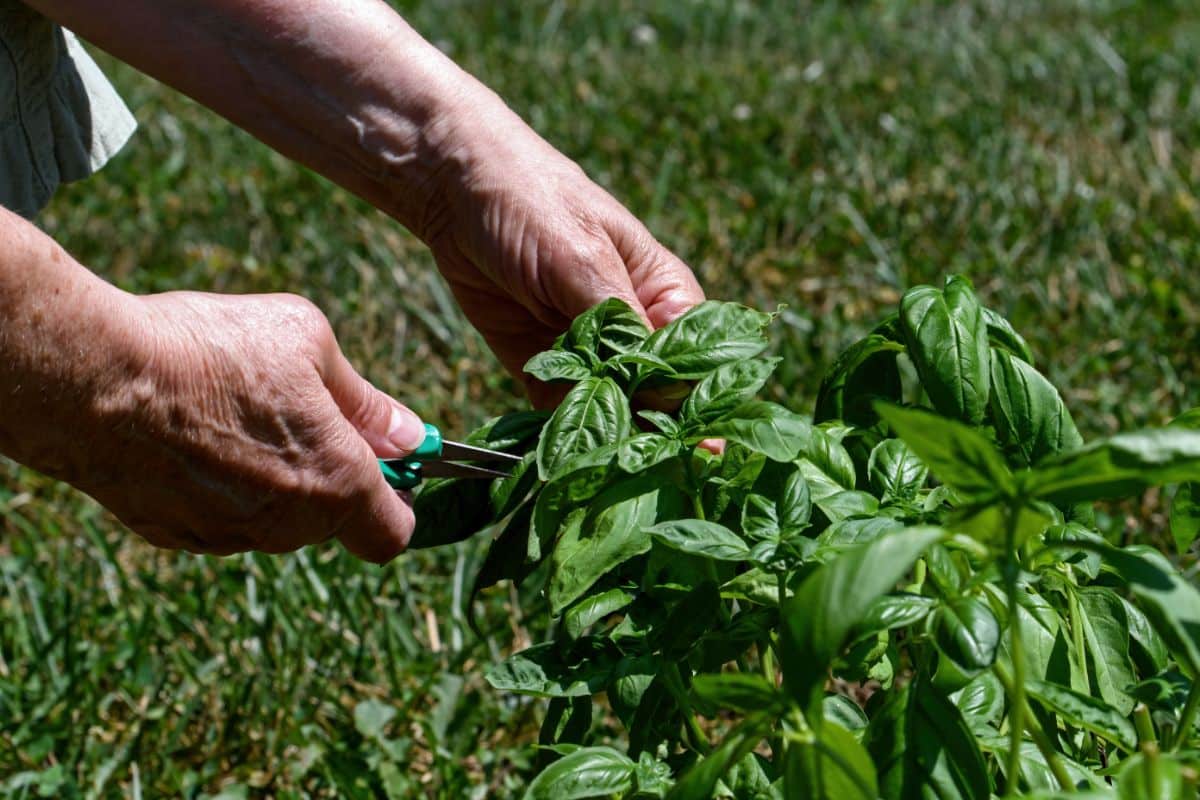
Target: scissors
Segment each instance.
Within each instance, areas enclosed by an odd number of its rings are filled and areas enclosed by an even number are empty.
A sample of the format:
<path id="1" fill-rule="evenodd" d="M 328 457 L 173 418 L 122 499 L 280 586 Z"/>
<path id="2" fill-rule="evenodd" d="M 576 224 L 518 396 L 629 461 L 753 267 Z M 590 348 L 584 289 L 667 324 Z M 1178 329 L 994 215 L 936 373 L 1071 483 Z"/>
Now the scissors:
<path id="1" fill-rule="evenodd" d="M 395 490 L 405 490 L 415 488 L 424 477 L 493 479 L 509 477 L 509 472 L 465 462 L 493 463 L 503 467 L 510 467 L 522 461 L 521 457 L 507 453 L 445 440 L 437 427 L 431 424 L 425 424 L 426 436 L 421 445 L 407 457 L 396 459 L 379 459 L 379 464 L 386 481 Z"/>

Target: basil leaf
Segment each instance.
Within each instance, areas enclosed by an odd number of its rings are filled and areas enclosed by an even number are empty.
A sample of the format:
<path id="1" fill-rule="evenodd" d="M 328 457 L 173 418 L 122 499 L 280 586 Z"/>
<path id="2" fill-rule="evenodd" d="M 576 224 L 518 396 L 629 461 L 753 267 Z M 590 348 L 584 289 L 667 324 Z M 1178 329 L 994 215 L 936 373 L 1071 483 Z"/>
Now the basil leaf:
<path id="1" fill-rule="evenodd" d="M 1015 329 L 1008 320 L 990 308 L 982 307 L 981 309 L 989 341 L 993 348 L 1000 348 L 1026 363 L 1032 365 L 1034 360 L 1028 345 L 1024 339 Z"/>
<path id="2" fill-rule="evenodd" d="M 963 672 L 969 674 L 990 667 L 995 660 L 1000 640 L 1000 626 L 989 605 L 979 597 L 960 596 L 948 600 L 939 607 L 934 617 L 934 641 L 940 652 L 951 660 Z"/>
<path id="3" fill-rule="evenodd" d="M 570 514 L 551 555 L 551 567 L 548 597 L 552 613 L 556 615 L 581 596 L 600 578 L 626 561 L 649 550 L 653 543 L 644 530 L 655 522 L 660 503 L 676 506 L 672 511 L 678 515 L 682 504 L 671 502 L 678 494 L 671 488 L 658 489 L 653 483 L 634 480 L 614 485 L 597 497 L 588 509 L 577 509 Z"/>
<path id="4" fill-rule="evenodd" d="M 682 407 L 684 426 L 707 423 L 718 419 L 734 411 L 746 401 L 752 399 L 762 387 L 781 359 L 771 358 L 767 359 L 745 359 L 721 365 L 702 379 L 694 388 L 685 400 Z"/>
<path id="5" fill-rule="evenodd" d="M 535 453 L 527 453 L 521 462 L 514 467 L 508 477 L 489 481 L 475 481 L 481 483 L 490 484 L 489 494 L 493 520 L 498 522 L 508 516 L 526 499 L 537 484 L 537 471 L 534 465 L 536 458 Z"/>
<path id="6" fill-rule="evenodd" d="M 560 349 L 574 351 L 582 355 L 592 354 L 602 362 L 616 356 L 636 351 L 651 333 L 640 317 L 626 302 L 616 298 L 610 298 L 589 309 L 575 319 L 559 344 Z"/>
<path id="7" fill-rule="evenodd" d="M 840 554 L 833 560 L 818 568 L 801 583 L 793 597 L 783 602 L 780 646 L 785 688 L 804 708 L 810 708 L 825 681 L 829 666 L 841 650 L 849 634 L 864 618 L 878 597 L 894 589 L 895 585 L 927 547 L 945 536 L 942 530 L 934 528 L 909 528 Z M 837 613 L 813 613 L 813 609 L 837 609 Z"/>
<path id="8" fill-rule="evenodd" d="M 885 439 L 872 449 L 868 462 L 868 478 L 873 490 L 886 499 L 909 500 L 914 498 L 927 479 L 928 469 L 907 444 L 902 439 Z"/>
<path id="9" fill-rule="evenodd" d="M 494 688 L 521 694 L 550 698 L 590 696 L 602 690 L 613 678 L 621 663 L 621 656 L 610 643 L 602 642 L 584 643 L 585 656 L 567 659 L 560 650 L 557 642 L 547 642 L 526 649 L 493 666 L 486 671 L 485 678 Z M 594 652 L 587 652 L 586 644 L 602 645 L 610 649 L 598 649 Z"/>
<path id="10" fill-rule="evenodd" d="M 646 420 L 656 427 L 661 432 L 668 437 L 677 438 L 680 434 L 682 429 L 679 423 L 671 416 L 663 412 L 646 410 L 636 412 L 638 416 Z"/>
<path id="11" fill-rule="evenodd" d="M 539 475 L 543 481 L 548 481 L 560 474 L 564 466 L 577 456 L 591 452 L 604 445 L 617 442 L 628 433 L 632 421 L 628 402 L 617 383 L 610 378 L 590 377 L 574 386 L 546 424 L 538 444 L 537 457 Z"/>
<path id="12" fill-rule="evenodd" d="M 549 412 L 527 410 L 511 413 L 492 419 L 466 437 L 465 443 L 522 455 L 535 447 L 537 438 L 550 416 Z"/>
<path id="13" fill-rule="evenodd" d="M 900 322 L 907 346 L 907 352 L 935 409 L 942 414 L 975 425 L 983 423 L 989 395 L 989 344 L 981 307 L 968 280 L 955 276 L 948 279 L 942 292 L 931 286 L 913 287 L 901 299 Z"/>
<path id="14" fill-rule="evenodd" d="M 1200 533 L 1200 483 L 1189 482 L 1180 485 L 1171 499 L 1169 526 L 1177 550 L 1181 555 L 1187 552 Z"/>
<path id="15" fill-rule="evenodd" d="M 923 621 L 937 606 L 937 602 L 932 598 L 905 592 L 898 592 L 881 596 L 872 604 L 855 630 L 855 637 L 862 637 L 879 631 L 911 626 Z"/>
<path id="16" fill-rule="evenodd" d="M 629 474 L 637 475 L 666 460 L 680 454 L 685 447 L 677 440 L 653 433 L 642 433 L 627 439 L 620 444 L 617 453 L 617 462 L 620 469 Z"/>
<path id="17" fill-rule="evenodd" d="M 609 615 L 624 608 L 634 601 L 635 596 L 620 588 L 614 588 L 599 594 L 584 598 L 569 609 L 563 619 L 564 628 L 570 638 L 577 639 L 592 625 Z"/>
<path id="18" fill-rule="evenodd" d="M 1011 496 L 1015 493 L 1015 483 L 1012 475 L 998 452 L 982 435 L 958 422 L 921 410 L 879 404 L 878 411 L 892 428 L 943 483 L 969 496 L 988 498 L 996 495 Z"/>
<path id="19" fill-rule="evenodd" d="M 749 558 L 750 549 L 746 542 L 733 532 L 723 526 L 713 522 L 694 519 L 683 519 L 662 522 L 649 528 L 647 532 L 664 544 L 676 550 L 710 559 L 728 561 L 742 561 Z"/>
<path id="20" fill-rule="evenodd" d="M 764 714 L 751 714 L 731 731 L 714 751 L 692 766 L 683 776 L 667 796 L 667 800 L 712 800 L 715 794 L 714 790 L 721 777 L 757 746 L 770 727 L 769 718 Z"/>
<path id="21" fill-rule="evenodd" d="M 680 378 L 691 379 L 701 378 L 724 363 L 756 357 L 767 345 L 762 329 L 773 319 L 771 315 L 735 303 L 714 301 L 706 301 L 693 308 L 667 325 L 651 334 L 644 344 L 643 349 L 663 359 Z"/>
<path id="22" fill-rule="evenodd" d="M 1164 428 L 1122 433 L 1092 442 L 1077 450 L 1052 457 L 1020 475 L 1021 484 L 1030 495 L 1059 505 L 1105 499 L 1117 499 L 1139 493 L 1155 485 L 1200 480 L 1200 431 Z"/>
<path id="23" fill-rule="evenodd" d="M 1033 367 L 1004 351 L 993 349 L 991 357 L 991 375 L 992 389 L 990 405 L 999 441 L 1017 455 L 1023 466 L 1031 466 L 1047 456 L 1082 447 L 1083 441 L 1057 390 Z"/>
<path id="24" fill-rule="evenodd" d="M 1026 680 L 1026 690 L 1031 696 L 1047 708 L 1073 725 L 1087 730 L 1120 746 L 1131 753 L 1137 749 L 1137 738 L 1133 724 L 1122 714 L 1103 701 L 1056 684 L 1037 680 Z"/>
<path id="25" fill-rule="evenodd" d="M 778 709 L 786 703 L 781 693 L 762 676 L 752 673 L 722 673 L 696 675 L 692 683 L 692 691 L 702 702 L 715 709 L 730 709 L 743 713 Z"/>
<path id="26" fill-rule="evenodd" d="M 785 462 L 794 460 L 812 436 L 814 428 L 808 421 L 776 404 L 763 401 L 752 401 L 741 406 L 726 417 L 706 426 L 701 434 L 689 436 L 685 441 L 693 442 L 706 438 L 723 438 L 737 443 L 777 461 Z"/>
<path id="27" fill-rule="evenodd" d="M 1162 755 L 1157 755 L 1150 757 L 1143 753 L 1137 753 L 1121 762 L 1117 787 L 1117 800 L 1180 800 L 1189 796 L 1189 788 L 1194 794 L 1194 784 L 1190 781 L 1185 782 L 1183 766 L 1179 761 Z"/>
<path id="28" fill-rule="evenodd" d="M 1078 590 L 1080 623 L 1093 668 L 1100 696 L 1123 716 L 1133 711 L 1134 701 L 1125 691 L 1137 681 L 1130 655 L 1129 622 L 1121 598 L 1112 590 L 1101 587 L 1087 587 Z"/>
<path id="29" fill-rule="evenodd" d="M 836 723 L 827 721 L 820 727 L 814 742 L 791 741 L 784 757 L 784 791 L 788 797 L 822 800 L 877 800 L 879 793 L 875 766 L 866 750 L 850 732 Z"/>
<path id="30" fill-rule="evenodd" d="M 923 680 L 919 679 L 909 686 L 891 692 L 871 719 L 864 741 L 875 763 L 879 765 L 879 795 L 888 798 L 958 798 L 962 800 L 987 800 L 991 795 L 991 780 L 976 737 L 971 732 L 958 709 Z"/>
<path id="31" fill-rule="evenodd" d="M 587 798 L 604 798 L 624 794 L 633 785 L 634 761 L 610 747 L 588 747 L 576 751 L 556 761 L 538 775 L 530 784 L 524 796 L 524 800 L 583 800 Z"/>
<path id="32" fill-rule="evenodd" d="M 558 380 L 575 381 L 583 380 L 590 376 L 592 372 L 585 360 L 576 353 L 558 350 L 551 350 L 542 352 L 532 357 L 524 366 L 523 371 L 542 381 L 549 382 Z"/>
<path id="33" fill-rule="evenodd" d="M 413 502 L 415 525 L 408 549 L 422 549 L 450 544 L 462 541 L 487 527 L 492 521 L 492 509 L 489 494 L 489 480 L 453 479 L 431 479 L 423 482 Z"/>
<path id="34" fill-rule="evenodd" d="M 752 486 L 742 513 L 742 533 L 753 539 L 768 539 L 780 541 L 799 535 L 808 527 L 812 508 L 807 482 L 797 465 L 767 462 Z"/>
<path id="35" fill-rule="evenodd" d="M 825 375 L 819 388 L 814 416 L 814 421 L 843 420 L 856 426 L 865 428 L 874 425 L 878 418 L 873 406 L 876 400 L 899 402 L 903 396 L 896 356 L 905 349 L 902 344 L 879 334 L 871 334 L 847 348 L 835 361 Z"/>

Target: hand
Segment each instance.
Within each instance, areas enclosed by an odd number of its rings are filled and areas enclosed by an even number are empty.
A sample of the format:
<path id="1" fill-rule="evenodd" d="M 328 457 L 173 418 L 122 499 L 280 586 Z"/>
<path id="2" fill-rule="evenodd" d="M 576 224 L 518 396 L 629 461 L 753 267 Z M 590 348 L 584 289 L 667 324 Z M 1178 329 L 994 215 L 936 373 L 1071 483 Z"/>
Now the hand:
<path id="1" fill-rule="evenodd" d="M 445 164 L 417 232 L 428 244 L 466 316 L 482 334 L 508 371 L 527 382 L 535 403 L 546 399 L 546 387 L 535 386 L 521 368 L 532 355 L 548 347 L 580 312 L 608 297 L 620 297 L 640 313 L 652 328 L 659 328 L 705 298 L 692 272 L 614 198 L 590 180 L 579 167 L 538 136 L 490 92 L 485 90 L 447 111 L 442 151 Z"/>
<path id="2" fill-rule="evenodd" d="M 294 295 L 226 296 L 192 293 L 170 293 L 140 298 L 138 371 L 118 383 L 81 428 L 89 432 L 88 457 L 72 480 L 118 516 L 129 527 L 157 546 L 220 554 L 251 550 L 278 553 L 336 537 L 358 557 L 385 562 L 404 550 L 415 524 L 408 500 L 387 487 L 375 457 L 400 457 L 415 449 L 425 435 L 418 417 L 358 376 L 339 349 L 326 318 L 310 303 Z"/>

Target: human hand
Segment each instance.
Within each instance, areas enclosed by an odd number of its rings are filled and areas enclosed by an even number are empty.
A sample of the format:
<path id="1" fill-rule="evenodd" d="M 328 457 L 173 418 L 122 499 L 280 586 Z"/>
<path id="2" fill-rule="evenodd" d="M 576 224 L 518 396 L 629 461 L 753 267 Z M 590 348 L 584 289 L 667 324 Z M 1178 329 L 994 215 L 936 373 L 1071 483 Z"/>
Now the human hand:
<path id="1" fill-rule="evenodd" d="M 387 487 L 375 458 L 404 456 L 418 445 L 425 434 L 418 417 L 361 378 L 345 359 L 323 314 L 303 298 L 287 295 L 229 296 L 180 292 L 138 298 L 138 369 L 114 385 L 84 423 L 86 456 L 70 479 L 155 546 L 218 554 L 252 550 L 279 553 L 336 537 L 355 555 L 374 562 L 386 562 L 405 548 L 415 523 L 408 499 Z"/>
<path id="2" fill-rule="evenodd" d="M 537 135 L 494 95 L 481 88 L 445 112 L 440 147 L 444 163 L 416 232 L 429 244 L 440 268 L 465 313 L 512 375 L 525 379 L 535 403 L 545 403 L 548 390 L 521 373 L 527 358 L 548 347 L 578 314 L 609 296 L 623 299 L 654 328 L 661 327 L 705 298 L 692 272 L 681 260 L 657 242 L 650 232 L 611 195 L 591 181 L 578 166 Z"/>

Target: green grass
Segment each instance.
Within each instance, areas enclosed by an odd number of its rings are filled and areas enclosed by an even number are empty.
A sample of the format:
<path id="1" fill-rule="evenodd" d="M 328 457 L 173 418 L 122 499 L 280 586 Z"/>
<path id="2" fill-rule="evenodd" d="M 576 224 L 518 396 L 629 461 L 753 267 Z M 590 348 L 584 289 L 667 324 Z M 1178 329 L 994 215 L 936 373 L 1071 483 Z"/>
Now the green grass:
<path id="1" fill-rule="evenodd" d="M 414 25 L 500 92 L 551 141 L 580 162 L 697 270 L 710 296 L 786 309 L 773 334 L 784 363 L 776 393 L 795 408 L 809 411 L 823 367 L 909 286 L 955 272 L 971 274 L 985 302 L 1003 311 L 1025 335 L 1087 435 L 1163 421 L 1200 401 L 1200 154 L 1200 12 L 1187 2 L 1095 0 L 932 2 L 468 2 L 400 3 Z M 84 498 L 12 464 L 0 465 L 0 794 L 58 796 L 324 796 L 479 797 L 512 795 L 534 769 L 538 706 L 490 691 L 480 677 L 483 665 L 545 631 L 538 599 L 493 589 L 478 608 L 484 639 L 467 629 L 466 590 L 484 543 L 404 557 L 386 568 L 365 567 L 330 547 L 286 557 L 203 558 L 152 551 Z M 522 403 L 515 388 L 459 314 L 421 245 L 391 221 L 146 78 L 105 60 L 142 124 L 136 139 L 102 175 L 61 192 L 39 222 L 85 263 L 128 290 L 294 291 L 310 297 L 328 313 L 350 358 L 368 377 L 453 433 Z"/>

